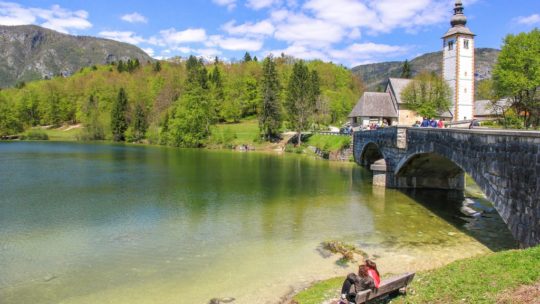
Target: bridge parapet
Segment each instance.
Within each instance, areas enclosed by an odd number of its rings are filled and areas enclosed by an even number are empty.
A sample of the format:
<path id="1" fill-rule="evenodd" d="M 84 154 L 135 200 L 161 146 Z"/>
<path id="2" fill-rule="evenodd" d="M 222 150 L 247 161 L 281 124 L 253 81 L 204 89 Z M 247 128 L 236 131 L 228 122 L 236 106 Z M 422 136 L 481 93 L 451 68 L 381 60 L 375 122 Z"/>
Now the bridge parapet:
<path id="1" fill-rule="evenodd" d="M 463 174 L 467 173 L 473 178 L 493 204 L 516 238 L 524 246 L 540 245 L 540 132 L 486 130 L 418 128 L 406 127 L 391 127 L 377 130 L 354 132 L 354 155 L 357 163 L 368 166 L 382 157 L 386 162 L 386 186 L 396 188 L 420 188 L 463 189 Z"/>

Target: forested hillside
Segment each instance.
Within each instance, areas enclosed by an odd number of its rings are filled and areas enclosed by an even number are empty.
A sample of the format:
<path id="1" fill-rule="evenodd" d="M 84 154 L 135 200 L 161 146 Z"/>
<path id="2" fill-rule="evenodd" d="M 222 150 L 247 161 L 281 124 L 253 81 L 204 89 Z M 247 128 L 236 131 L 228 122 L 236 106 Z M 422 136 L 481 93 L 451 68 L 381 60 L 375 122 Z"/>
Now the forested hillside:
<path id="1" fill-rule="evenodd" d="M 164 130 L 183 121 L 190 122 L 207 117 L 209 123 L 235 122 L 247 117 L 256 117 L 261 105 L 261 85 L 263 70 L 263 62 L 251 61 L 230 64 L 219 61 L 207 63 L 191 58 L 185 62 L 174 63 L 161 61 L 150 64 L 145 64 L 132 61 L 84 68 L 70 77 L 60 77 L 27 83 L 16 88 L 0 90 L 0 135 L 16 134 L 26 129 L 37 126 L 56 126 L 81 123 L 84 127 L 83 139 L 113 139 L 114 128 L 127 128 L 125 134 L 127 141 L 139 141 L 143 139 L 153 143 L 163 142 L 163 137 L 168 136 Z M 348 69 L 329 63 L 312 61 L 305 64 L 319 75 L 320 93 L 312 118 L 313 125 L 343 122 L 363 91 L 363 84 Z M 286 89 L 295 59 L 288 57 L 274 58 L 279 84 L 279 101 L 282 108 L 286 95 Z M 119 110 L 126 120 L 117 125 L 112 121 Z M 200 84 L 195 89 L 188 81 L 190 77 L 200 79 Z M 198 73 L 195 77 L 188 73 Z M 177 142 L 172 145 L 183 145 Z"/>
<path id="2" fill-rule="evenodd" d="M 0 26 L 0 88 L 13 86 L 18 83 L 54 77 L 56 75 L 71 75 L 83 67 L 109 63 L 121 60 L 136 59 L 142 62 L 152 61 L 154 60 L 138 47 L 129 44 L 102 38 L 68 35 L 34 25 Z"/>

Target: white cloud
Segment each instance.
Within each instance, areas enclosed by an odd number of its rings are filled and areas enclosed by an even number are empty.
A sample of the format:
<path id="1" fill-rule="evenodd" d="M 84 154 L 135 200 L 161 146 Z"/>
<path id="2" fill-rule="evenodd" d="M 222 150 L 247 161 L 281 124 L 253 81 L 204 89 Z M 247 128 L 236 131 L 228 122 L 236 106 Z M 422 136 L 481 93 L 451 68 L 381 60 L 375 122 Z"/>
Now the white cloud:
<path id="1" fill-rule="evenodd" d="M 287 17 L 285 22 L 277 25 L 275 35 L 274 35 L 276 39 L 299 45 L 305 45 L 315 47 L 321 47 L 330 45 L 341 41 L 345 34 L 344 28 L 331 22 L 327 22 L 323 20 L 312 18 L 302 14 L 291 14 Z"/>
<path id="2" fill-rule="evenodd" d="M 34 13 L 30 10 L 22 7 L 16 3 L 4 2 L 0 2 L 0 25 L 18 25 L 31 24 L 36 21 L 36 17 Z"/>
<path id="3" fill-rule="evenodd" d="M 73 11 L 63 8 L 58 5 L 54 5 L 47 9 L 40 8 L 24 7 L 17 3 L 0 1 L 0 24 L 5 25 L 13 25 L 34 24 L 42 22 L 40 25 L 60 32 L 67 33 L 72 29 L 79 30 L 83 30 L 92 27 L 92 25 L 88 20 L 88 12 L 81 10 Z"/>
<path id="4" fill-rule="evenodd" d="M 207 38 L 206 32 L 203 28 L 193 29 L 187 29 L 182 31 L 178 31 L 173 28 L 168 29 L 160 31 L 160 37 L 152 37 L 147 41 L 151 44 L 163 46 L 168 45 L 177 45 L 185 43 L 204 42 Z"/>
<path id="5" fill-rule="evenodd" d="M 286 55 L 301 59 L 308 60 L 319 59 L 325 61 L 329 61 L 330 59 L 326 53 L 320 50 L 315 49 L 304 46 L 306 45 L 293 44 L 284 49 L 269 51 L 267 55 L 271 54 L 276 57 L 281 55 L 282 53 Z"/>
<path id="6" fill-rule="evenodd" d="M 136 12 L 133 13 L 124 15 L 121 18 L 121 20 L 131 23 L 148 23 L 148 19 L 144 16 Z"/>
<path id="7" fill-rule="evenodd" d="M 255 10 L 261 10 L 259 9 L 270 7 L 274 5 L 275 4 L 281 3 L 281 1 L 279 0 L 247 0 L 246 5 L 246 6 Z"/>
<path id="8" fill-rule="evenodd" d="M 335 24 L 346 27 L 370 26 L 377 23 L 377 17 L 375 12 L 371 10 L 364 4 L 358 1 L 352 0 L 309 0 L 304 4 L 304 8 L 314 13 L 315 16 L 320 19 Z"/>
<path id="9" fill-rule="evenodd" d="M 145 40 L 145 39 L 141 37 L 136 35 L 134 32 L 126 31 L 103 31 L 98 34 L 98 35 L 105 38 L 127 43 L 132 44 L 139 44 L 146 41 Z"/>
<path id="10" fill-rule="evenodd" d="M 360 61 L 373 60 L 375 61 L 383 59 L 389 56 L 391 57 L 405 54 L 409 49 L 408 47 L 373 43 L 369 42 L 367 43 L 357 43 L 350 45 L 346 48 L 342 50 L 332 50 L 329 52 L 331 57 L 340 61 L 346 60 L 349 61 Z"/>
<path id="11" fill-rule="evenodd" d="M 152 48 L 142 48 L 143 51 L 147 53 L 150 57 L 154 57 L 155 53 L 154 49 Z"/>
<path id="12" fill-rule="evenodd" d="M 233 10 L 236 6 L 236 0 L 211 0 L 216 4 L 222 6 L 226 6 L 229 11 Z"/>
<path id="13" fill-rule="evenodd" d="M 219 35 L 215 35 L 210 37 L 209 41 L 207 41 L 206 45 L 212 47 L 218 47 L 222 49 L 234 51 L 259 51 L 262 47 L 264 43 L 260 40 L 255 39 L 233 38 L 225 38 Z"/>
<path id="14" fill-rule="evenodd" d="M 223 25 L 222 28 L 224 31 L 231 35 L 259 36 L 268 36 L 274 34 L 275 29 L 271 22 L 267 20 L 261 21 L 257 23 L 252 23 L 248 22 L 240 25 L 235 25 L 236 22 L 233 20 Z"/>
<path id="15" fill-rule="evenodd" d="M 531 26 L 531 25 L 540 24 L 540 15 L 538 14 L 532 14 L 534 15 L 526 16 L 521 16 L 515 19 L 515 21 L 519 24 Z"/>

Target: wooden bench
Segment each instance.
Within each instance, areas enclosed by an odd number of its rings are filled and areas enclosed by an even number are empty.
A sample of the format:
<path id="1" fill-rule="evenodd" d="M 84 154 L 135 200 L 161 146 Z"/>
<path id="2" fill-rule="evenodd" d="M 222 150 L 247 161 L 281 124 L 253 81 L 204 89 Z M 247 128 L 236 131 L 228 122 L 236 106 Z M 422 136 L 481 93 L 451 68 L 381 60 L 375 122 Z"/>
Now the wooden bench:
<path id="1" fill-rule="evenodd" d="M 407 286 L 413 279 L 416 273 L 407 273 L 402 275 L 390 278 L 382 281 L 379 288 L 374 290 L 365 290 L 357 293 L 355 301 L 356 304 L 366 303 L 367 301 L 387 295 L 402 288 Z"/>

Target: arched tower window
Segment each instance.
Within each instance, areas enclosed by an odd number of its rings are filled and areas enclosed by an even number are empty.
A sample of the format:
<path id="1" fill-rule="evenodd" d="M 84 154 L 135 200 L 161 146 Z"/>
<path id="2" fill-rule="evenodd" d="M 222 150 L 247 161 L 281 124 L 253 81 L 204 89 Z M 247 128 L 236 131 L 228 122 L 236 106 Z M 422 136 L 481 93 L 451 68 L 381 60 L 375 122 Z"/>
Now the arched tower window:
<path id="1" fill-rule="evenodd" d="M 469 41 L 470 40 L 466 39 L 464 41 L 464 49 L 469 49 Z"/>

